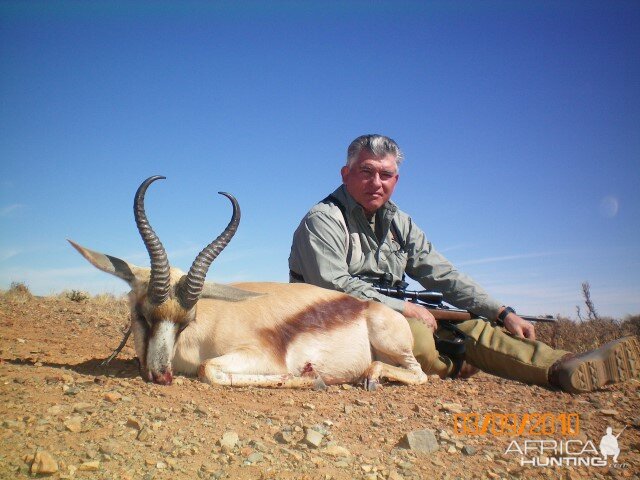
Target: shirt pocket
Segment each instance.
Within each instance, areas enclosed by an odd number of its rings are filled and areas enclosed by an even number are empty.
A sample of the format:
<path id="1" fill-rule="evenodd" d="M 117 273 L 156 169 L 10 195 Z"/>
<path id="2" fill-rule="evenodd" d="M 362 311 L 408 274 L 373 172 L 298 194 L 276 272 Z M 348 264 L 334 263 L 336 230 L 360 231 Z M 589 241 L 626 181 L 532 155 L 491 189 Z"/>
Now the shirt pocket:
<path id="1" fill-rule="evenodd" d="M 389 272 L 401 278 L 407 264 L 408 254 L 395 239 L 390 239 L 383 247 L 381 251 L 381 260 L 387 264 L 390 268 Z"/>

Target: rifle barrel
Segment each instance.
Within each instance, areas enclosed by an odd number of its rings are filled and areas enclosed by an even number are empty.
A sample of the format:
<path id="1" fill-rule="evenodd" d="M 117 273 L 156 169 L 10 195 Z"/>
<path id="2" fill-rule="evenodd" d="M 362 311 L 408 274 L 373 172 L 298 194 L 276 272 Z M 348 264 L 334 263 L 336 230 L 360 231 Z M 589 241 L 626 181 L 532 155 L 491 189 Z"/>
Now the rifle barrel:
<path id="1" fill-rule="evenodd" d="M 551 315 L 542 316 L 538 317 L 523 315 L 519 315 L 518 313 L 518 317 L 519 316 L 525 320 L 532 322 L 549 323 L 554 323 L 556 322 L 556 318 Z"/>
<path id="2" fill-rule="evenodd" d="M 464 310 L 452 308 L 443 305 L 443 293 L 425 290 L 419 291 L 414 291 L 404 290 L 400 288 L 385 287 L 374 285 L 374 287 L 378 292 L 390 297 L 411 301 L 426 307 L 433 314 L 436 320 L 463 321 L 473 318 L 483 318 Z M 532 322 L 549 323 L 553 323 L 557 320 L 551 315 L 535 317 L 536 316 L 519 315 L 522 319 Z"/>
<path id="3" fill-rule="evenodd" d="M 486 318 L 474 314 L 466 310 L 445 307 L 441 305 L 428 305 L 427 308 L 434 316 L 438 320 L 446 320 L 454 322 L 459 322 L 468 320 L 473 318 L 477 318 L 487 320 Z M 519 315 L 522 319 L 532 322 L 549 323 L 553 323 L 557 320 L 551 316 L 538 317 L 523 315 Z"/>

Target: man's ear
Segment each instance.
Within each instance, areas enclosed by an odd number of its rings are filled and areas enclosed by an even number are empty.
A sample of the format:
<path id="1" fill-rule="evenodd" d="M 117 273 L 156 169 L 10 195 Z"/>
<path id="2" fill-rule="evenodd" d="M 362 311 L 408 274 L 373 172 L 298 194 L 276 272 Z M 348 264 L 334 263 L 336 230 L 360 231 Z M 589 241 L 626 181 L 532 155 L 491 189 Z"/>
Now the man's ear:
<path id="1" fill-rule="evenodd" d="M 350 168 L 346 165 L 341 168 L 341 175 L 343 183 L 344 184 L 346 184 L 346 178 L 350 171 Z"/>

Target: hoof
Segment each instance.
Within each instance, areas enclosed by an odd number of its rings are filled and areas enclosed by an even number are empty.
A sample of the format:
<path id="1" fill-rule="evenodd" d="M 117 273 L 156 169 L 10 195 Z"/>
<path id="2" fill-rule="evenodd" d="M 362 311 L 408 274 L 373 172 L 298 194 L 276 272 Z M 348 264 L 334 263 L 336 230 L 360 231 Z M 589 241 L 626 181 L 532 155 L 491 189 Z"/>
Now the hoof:
<path id="1" fill-rule="evenodd" d="M 315 380 L 313 384 L 313 390 L 318 391 L 323 391 L 327 389 L 327 386 L 321 377 L 318 375 Z"/>
<path id="2" fill-rule="evenodd" d="M 378 389 L 382 387 L 378 380 L 370 379 L 365 379 L 364 384 L 364 389 L 371 392 L 378 390 Z"/>

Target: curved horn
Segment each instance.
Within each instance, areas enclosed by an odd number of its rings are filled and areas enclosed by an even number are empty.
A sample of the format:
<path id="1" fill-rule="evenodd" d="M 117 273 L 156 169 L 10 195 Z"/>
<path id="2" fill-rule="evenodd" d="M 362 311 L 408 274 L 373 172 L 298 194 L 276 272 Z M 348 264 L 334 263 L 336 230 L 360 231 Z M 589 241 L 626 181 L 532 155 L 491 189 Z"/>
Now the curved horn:
<path id="1" fill-rule="evenodd" d="M 146 191 L 149 185 L 155 181 L 166 177 L 157 175 L 148 178 L 140 185 L 135 195 L 134 204 L 134 213 L 136 224 L 150 257 L 151 267 L 150 281 L 148 289 L 149 301 L 154 304 L 161 304 L 169 298 L 170 292 L 170 287 L 169 274 L 170 276 L 169 264 L 166 252 L 162 244 L 147 220 L 144 205 L 144 199 Z"/>
<path id="2" fill-rule="evenodd" d="M 231 202 L 233 206 L 233 212 L 231 220 L 223 232 L 211 243 L 200 252 L 194 261 L 185 279 L 179 295 L 180 302 L 185 309 L 191 309 L 197 302 L 203 288 L 207 272 L 211 264 L 222 251 L 226 247 L 237 230 L 241 216 L 239 204 L 233 195 L 223 192 L 217 192 L 227 197 Z"/>

